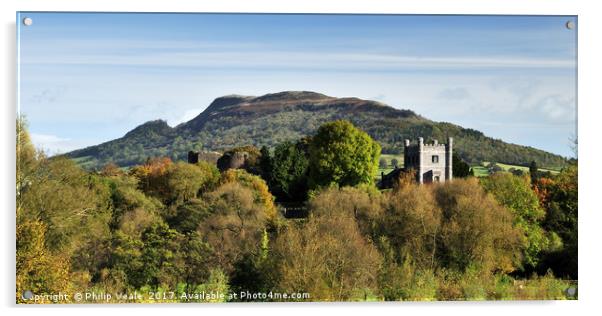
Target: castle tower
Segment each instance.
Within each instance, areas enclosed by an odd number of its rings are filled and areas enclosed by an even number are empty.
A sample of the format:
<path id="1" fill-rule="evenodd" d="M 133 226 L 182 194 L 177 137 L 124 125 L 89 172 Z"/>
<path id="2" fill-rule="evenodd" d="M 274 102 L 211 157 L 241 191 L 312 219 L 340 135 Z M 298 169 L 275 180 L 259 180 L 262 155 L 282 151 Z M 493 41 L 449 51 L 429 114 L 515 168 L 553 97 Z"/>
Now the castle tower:
<path id="1" fill-rule="evenodd" d="M 446 150 L 445 179 L 447 181 L 451 181 L 453 177 L 453 138 L 448 136 L 448 140 L 445 149 Z"/>
<path id="2" fill-rule="evenodd" d="M 418 182 L 422 184 L 424 180 L 423 165 L 424 140 L 421 136 L 418 139 L 418 155 L 417 168 Z"/>
<path id="3" fill-rule="evenodd" d="M 414 170 L 416 173 L 416 182 L 421 183 L 432 183 L 448 181 L 452 180 L 453 172 L 452 164 L 453 156 L 453 138 L 448 138 L 447 144 L 440 143 L 436 140 L 425 144 L 424 138 L 419 137 L 416 144 L 412 144 L 409 139 L 404 139 L 404 170 Z"/>

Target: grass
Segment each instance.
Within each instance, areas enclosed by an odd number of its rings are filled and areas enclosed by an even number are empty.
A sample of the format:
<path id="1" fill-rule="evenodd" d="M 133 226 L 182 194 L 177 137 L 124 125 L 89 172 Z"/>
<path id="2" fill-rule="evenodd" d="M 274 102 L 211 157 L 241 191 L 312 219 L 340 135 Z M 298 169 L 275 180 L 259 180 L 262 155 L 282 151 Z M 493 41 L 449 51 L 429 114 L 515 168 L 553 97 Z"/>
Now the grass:
<path id="1" fill-rule="evenodd" d="M 399 167 L 403 167 L 403 155 L 381 154 L 380 157 L 386 160 L 388 165 L 387 168 L 381 168 L 379 167 L 375 175 L 374 174 L 375 179 L 380 180 L 381 178 L 381 173 L 387 174 L 394 170 L 393 166 L 391 164 L 391 160 L 395 158 L 399 161 Z M 489 175 L 488 169 L 486 167 L 490 162 L 482 162 L 481 165 L 470 166 L 473 170 L 476 177 L 485 177 Z M 507 172 L 512 168 L 520 170 L 524 172 L 528 172 L 529 168 L 524 166 L 507 164 L 499 163 L 495 163 L 503 170 Z M 558 174 L 561 168 L 539 168 L 540 171 L 545 172 L 550 172 L 553 174 Z"/>
<path id="2" fill-rule="evenodd" d="M 377 181 L 381 179 L 381 173 L 387 174 L 394 170 L 394 168 L 391 163 L 392 159 L 397 159 L 398 161 L 398 165 L 399 167 L 403 167 L 403 155 L 381 154 L 380 158 L 384 158 L 387 162 L 387 168 L 381 168 L 379 167 L 374 177 Z"/>
<path id="3" fill-rule="evenodd" d="M 528 172 L 530 167 L 515 165 L 499 163 L 495 163 L 505 171 L 509 171 L 509 169 L 513 168 L 519 170 L 523 170 L 521 171 Z M 561 168 L 557 167 L 559 168 L 538 168 L 539 171 L 545 172 L 549 172 L 553 174 L 555 174 L 559 173 Z M 482 162 L 482 166 L 486 166 L 490 163 L 488 162 Z"/>
<path id="4" fill-rule="evenodd" d="M 490 162 L 485 161 L 480 165 L 470 166 L 473 170 L 476 177 L 485 177 L 489 175 L 488 169 L 486 167 Z M 529 167 L 524 166 L 507 164 L 501 163 L 496 163 L 496 165 L 500 167 L 503 171 L 508 172 L 513 168 L 514 169 L 520 170 L 526 173 L 530 172 L 529 171 Z M 538 168 L 539 171 L 544 172 L 549 172 L 553 174 L 558 174 L 561 168 Z"/>
<path id="5" fill-rule="evenodd" d="M 476 177 L 485 177 L 489 175 L 488 169 L 483 166 L 473 166 L 470 168 L 472 168 Z"/>

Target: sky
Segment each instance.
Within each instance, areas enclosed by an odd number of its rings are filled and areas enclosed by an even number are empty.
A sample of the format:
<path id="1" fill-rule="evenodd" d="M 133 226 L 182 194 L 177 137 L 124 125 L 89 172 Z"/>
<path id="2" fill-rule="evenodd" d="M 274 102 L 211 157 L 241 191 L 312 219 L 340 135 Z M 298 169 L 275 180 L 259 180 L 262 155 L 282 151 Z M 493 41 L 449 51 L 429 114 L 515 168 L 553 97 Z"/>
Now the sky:
<path id="1" fill-rule="evenodd" d="M 449 122 L 482 131 L 485 135 L 513 143 L 535 147 L 568 157 L 574 156 L 569 140 L 576 137 L 576 119 L 577 19 L 573 16 L 444 16 L 422 15 L 327 15 L 52 13 L 20 12 L 17 17 L 18 23 L 26 17 L 32 18 L 33 25 L 18 24 L 18 112 L 26 117 L 34 144 L 51 154 L 66 152 L 121 137 L 130 130 L 149 120 L 164 119 L 173 127 L 197 116 L 216 98 L 227 94 L 258 95 L 293 90 L 313 91 L 337 97 L 355 97 L 380 101 L 396 108 L 412 110 L 429 119 Z M 574 23 L 573 29 L 565 27 L 568 20 Z"/>

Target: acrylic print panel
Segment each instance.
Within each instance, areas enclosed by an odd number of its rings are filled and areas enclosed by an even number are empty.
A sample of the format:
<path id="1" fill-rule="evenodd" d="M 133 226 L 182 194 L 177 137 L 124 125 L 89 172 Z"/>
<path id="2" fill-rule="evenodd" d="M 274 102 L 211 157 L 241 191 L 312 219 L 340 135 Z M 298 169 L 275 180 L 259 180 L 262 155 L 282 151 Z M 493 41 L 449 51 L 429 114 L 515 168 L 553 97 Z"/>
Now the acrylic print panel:
<path id="1" fill-rule="evenodd" d="M 576 64 L 577 16 L 502 16 L 274 14 L 174 14 L 21 12 L 17 14 L 18 44 L 17 204 L 16 303 L 138 303 L 273 302 L 451 300 L 560 300 L 577 298 L 577 205 Z"/>

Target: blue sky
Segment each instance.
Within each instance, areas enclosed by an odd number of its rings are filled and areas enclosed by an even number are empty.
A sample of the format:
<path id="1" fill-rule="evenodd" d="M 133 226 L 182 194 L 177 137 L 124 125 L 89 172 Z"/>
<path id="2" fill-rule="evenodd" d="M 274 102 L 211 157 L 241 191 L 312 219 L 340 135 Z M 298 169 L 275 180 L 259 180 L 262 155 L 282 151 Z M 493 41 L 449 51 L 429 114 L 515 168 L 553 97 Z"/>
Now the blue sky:
<path id="1" fill-rule="evenodd" d="M 27 117 L 34 143 L 52 154 L 89 146 L 120 137 L 136 126 L 152 119 L 165 119 L 172 127 L 199 114 L 217 97 L 229 94 L 258 95 L 288 90 L 309 90 L 339 97 L 352 96 L 380 101 L 400 109 L 410 109 L 430 119 L 450 122 L 483 131 L 487 135 L 509 142 L 536 147 L 565 156 L 572 156 L 568 140 L 576 134 L 576 31 L 565 28 L 566 21 L 578 22 L 571 16 L 435 16 L 160 14 L 57 13 L 19 13 L 18 22 L 26 16 L 33 19 L 30 27 L 19 23 L 19 111 Z"/>

